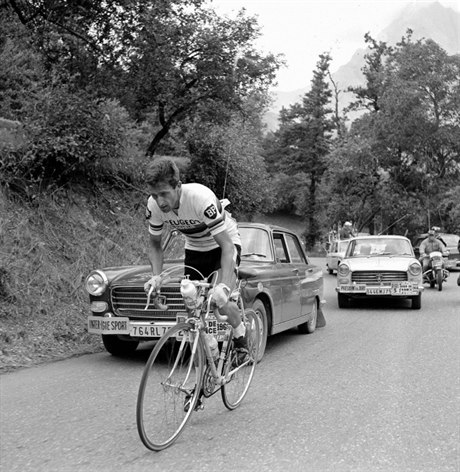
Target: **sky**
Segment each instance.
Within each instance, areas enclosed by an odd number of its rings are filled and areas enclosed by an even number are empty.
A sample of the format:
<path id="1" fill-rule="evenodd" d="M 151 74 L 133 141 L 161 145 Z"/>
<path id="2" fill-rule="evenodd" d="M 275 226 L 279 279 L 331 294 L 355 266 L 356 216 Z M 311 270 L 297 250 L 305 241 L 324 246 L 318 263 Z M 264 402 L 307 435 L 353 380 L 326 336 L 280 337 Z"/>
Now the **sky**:
<path id="1" fill-rule="evenodd" d="M 396 18 L 405 6 L 412 4 L 420 5 L 432 3 L 436 0 L 262 0 L 210 0 L 210 4 L 220 13 L 234 17 L 240 9 L 245 8 L 248 15 L 257 15 L 262 34 L 256 45 L 261 52 L 284 53 L 287 66 L 279 70 L 276 89 L 283 91 L 292 91 L 306 87 L 310 82 L 320 54 L 328 51 L 332 57 L 331 72 L 335 71 L 350 60 L 356 49 L 365 47 L 364 34 L 369 31 L 374 38 Z M 460 12 L 460 0 L 437 0 L 444 6 Z"/>

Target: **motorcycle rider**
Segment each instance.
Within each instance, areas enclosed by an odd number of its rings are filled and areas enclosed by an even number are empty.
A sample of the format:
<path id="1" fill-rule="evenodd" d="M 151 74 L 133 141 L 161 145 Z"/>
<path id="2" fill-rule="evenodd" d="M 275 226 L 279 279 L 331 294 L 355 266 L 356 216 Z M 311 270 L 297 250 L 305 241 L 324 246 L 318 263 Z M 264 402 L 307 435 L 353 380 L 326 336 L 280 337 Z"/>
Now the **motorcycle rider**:
<path id="1" fill-rule="evenodd" d="M 431 265 L 430 259 L 430 255 L 433 251 L 437 251 L 444 252 L 446 249 L 445 245 L 436 237 L 436 233 L 432 228 L 428 232 L 428 237 L 422 241 L 419 248 L 420 256 L 420 260 L 422 264 L 423 273 L 430 269 Z"/>

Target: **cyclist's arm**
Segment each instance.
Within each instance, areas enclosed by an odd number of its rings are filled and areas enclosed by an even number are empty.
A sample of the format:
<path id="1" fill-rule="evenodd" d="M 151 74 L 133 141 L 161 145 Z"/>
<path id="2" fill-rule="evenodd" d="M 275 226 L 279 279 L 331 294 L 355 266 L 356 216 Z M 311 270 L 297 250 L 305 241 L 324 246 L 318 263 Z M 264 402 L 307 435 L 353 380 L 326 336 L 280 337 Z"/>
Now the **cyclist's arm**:
<path id="1" fill-rule="evenodd" d="M 163 253 L 161 245 L 161 235 L 155 235 L 149 234 L 149 243 L 147 252 L 148 256 L 152 269 L 153 275 L 158 275 L 162 272 L 163 262 Z"/>
<path id="2" fill-rule="evenodd" d="M 221 256 L 221 277 L 219 282 L 226 284 L 229 288 L 233 287 L 235 279 L 235 267 L 234 258 L 235 248 L 234 244 L 229 235 L 227 231 L 222 231 L 214 236 L 214 238 L 219 246 L 220 246 L 222 251 Z"/>

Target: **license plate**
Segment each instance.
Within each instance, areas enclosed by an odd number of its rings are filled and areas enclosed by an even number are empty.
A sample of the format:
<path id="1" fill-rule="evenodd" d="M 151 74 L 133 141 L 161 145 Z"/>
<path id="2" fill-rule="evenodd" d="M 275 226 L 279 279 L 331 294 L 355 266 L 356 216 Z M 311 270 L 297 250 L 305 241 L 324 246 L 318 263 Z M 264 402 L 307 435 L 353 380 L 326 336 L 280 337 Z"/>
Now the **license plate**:
<path id="1" fill-rule="evenodd" d="M 163 326 L 165 325 L 150 325 L 144 324 L 146 325 L 131 325 L 130 336 L 135 337 L 139 337 L 158 338 L 164 335 L 167 331 L 167 330 L 171 328 L 171 325 Z"/>
<path id="2" fill-rule="evenodd" d="M 340 285 L 340 292 L 348 292 L 346 293 L 353 292 L 366 292 L 366 286 L 364 285 Z"/>
<path id="3" fill-rule="evenodd" d="M 398 283 L 393 283 L 391 287 L 391 295 L 397 295 L 395 296 L 404 295 L 417 295 L 418 293 L 418 284 L 413 282 L 400 282 Z"/>
<path id="4" fill-rule="evenodd" d="M 90 316 L 87 321 L 88 325 L 88 332 L 94 334 L 129 334 L 130 330 L 129 323 L 129 318 L 123 317 L 114 317 L 110 318 L 106 317 L 102 317 Z"/>
<path id="5" fill-rule="evenodd" d="M 389 295 L 391 292 L 391 287 L 374 287 L 370 288 L 367 288 L 366 290 L 366 294 L 369 295 Z"/>

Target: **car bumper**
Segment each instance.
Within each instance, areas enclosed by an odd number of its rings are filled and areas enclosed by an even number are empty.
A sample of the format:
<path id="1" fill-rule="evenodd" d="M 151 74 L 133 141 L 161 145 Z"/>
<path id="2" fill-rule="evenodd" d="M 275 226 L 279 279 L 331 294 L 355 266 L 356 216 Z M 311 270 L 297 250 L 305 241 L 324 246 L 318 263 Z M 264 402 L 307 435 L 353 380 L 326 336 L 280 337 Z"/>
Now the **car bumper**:
<path id="1" fill-rule="evenodd" d="M 119 335 L 128 336 L 134 338 L 147 338 L 154 339 L 159 338 L 164 334 L 172 327 L 176 325 L 177 321 L 133 321 L 126 317 L 110 316 L 89 316 L 87 320 L 87 325 L 88 333 L 102 335 Z"/>

